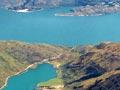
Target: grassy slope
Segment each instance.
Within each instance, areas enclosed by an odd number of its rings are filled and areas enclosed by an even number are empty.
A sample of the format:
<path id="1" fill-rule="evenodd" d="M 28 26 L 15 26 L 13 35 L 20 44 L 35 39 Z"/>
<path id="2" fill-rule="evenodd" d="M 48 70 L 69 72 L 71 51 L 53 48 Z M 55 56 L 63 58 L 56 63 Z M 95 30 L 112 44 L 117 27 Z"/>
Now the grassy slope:
<path id="1" fill-rule="evenodd" d="M 40 83 L 38 86 L 40 85 L 41 86 L 52 86 L 63 85 L 64 84 L 62 79 L 58 78 L 54 78 L 56 79 L 52 79 L 47 82 Z"/>
<path id="2" fill-rule="evenodd" d="M 4 42 L 6 41 L 1 41 L 0 44 L 0 87 L 4 84 L 7 77 L 15 74 L 19 72 L 19 71 L 23 71 L 26 67 L 36 62 L 40 62 L 44 59 L 49 59 L 49 62 L 56 66 L 58 70 L 58 77 L 57 77 L 54 79 L 37 85 L 40 86 L 49 86 L 49 89 L 51 86 L 55 86 L 53 90 L 63 90 L 61 89 L 70 90 L 78 90 L 76 89 L 88 90 L 93 85 L 95 89 L 100 84 L 102 84 L 106 86 L 106 83 L 110 83 L 109 84 L 111 83 L 107 81 L 107 78 L 111 78 L 111 76 L 118 74 L 119 76 L 120 69 L 119 71 L 120 59 L 120 44 L 118 43 L 109 43 L 105 44 L 105 43 L 92 47 L 94 46 L 87 46 L 84 48 L 78 47 L 74 49 L 70 50 L 70 48 L 61 47 L 57 46 L 48 45 L 44 44 L 38 45 L 27 44 L 22 42 L 10 41 Z M 96 81 L 99 81 L 100 79 L 100 82 L 96 84 Z M 94 86 L 95 84 L 96 86 L 96 87 Z M 96 74 L 97 72 L 97 76 Z"/>
<path id="3" fill-rule="evenodd" d="M 5 49 L 6 46 L 2 46 L 5 45 L 0 43 L 0 88 L 4 83 L 5 85 L 6 78 L 9 76 L 16 74 L 17 72 L 21 72 L 20 71 L 25 69 L 29 64 L 26 62 L 23 63 L 19 62 L 17 61 L 19 60 L 17 60 L 6 52 Z"/>
<path id="4" fill-rule="evenodd" d="M 44 44 L 33 44 L 35 45 L 24 43 L 25 42 L 11 41 L 1 41 L 0 44 L 0 87 L 2 87 L 5 83 L 7 77 L 15 74 L 19 72 L 24 70 L 27 67 L 32 64 L 36 62 L 40 62 L 44 59 L 49 59 L 47 58 L 51 59 L 52 57 L 56 57 L 60 54 L 64 54 L 64 53 L 68 55 L 68 56 L 70 55 L 68 51 L 70 50 L 68 48 L 58 47 L 60 46 L 55 46 Z"/>

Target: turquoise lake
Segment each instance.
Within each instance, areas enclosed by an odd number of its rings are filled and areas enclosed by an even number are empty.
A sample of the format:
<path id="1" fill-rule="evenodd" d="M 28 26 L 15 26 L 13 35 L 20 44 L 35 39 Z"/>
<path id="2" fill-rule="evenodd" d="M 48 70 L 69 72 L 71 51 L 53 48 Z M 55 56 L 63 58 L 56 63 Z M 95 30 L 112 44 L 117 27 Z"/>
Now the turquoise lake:
<path id="1" fill-rule="evenodd" d="M 48 9 L 40 11 L 36 11 L 27 13 L 18 13 L 1 9 L 0 10 L 0 40 L 18 40 L 27 42 L 32 43 L 45 43 L 59 45 L 66 45 L 70 46 L 77 45 L 81 44 L 82 45 L 99 43 L 105 41 L 119 42 L 120 40 L 120 15 L 119 13 L 115 14 L 101 16 L 97 16 L 77 17 L 62 17 L 54 16 L 55 13 L 60 13 L 64 11 L 67 11 L 71 8 L 60 7 L 62 8 Z M 15 76 L 9 79 L 8 84 L 5 90 L 34 90 L 36 86 L 37 83 L 40 82 L 46 81 L 55 77 L 56 75 L 56 71 L 53 67 L 52 65 L 46 64 L 40 64 L 36 69 L 32 70 L 31 69 L 21 75 Z"/>
<path id="2" fill-rule="evenodd" d="M 79 17 L 62 17 L 54 16 L 55 13 L 57 13 L 69 10 L 69 8 L 64 8 L 60 7 L 62 8 L 50 9 L 48 9 L 40 11 L 36 11 L 28 13 L 18 13 L 0 9 L 0 40 L 17 40 L 24 41 L 32 43 L 37 43 L 35 42 L 42 43 L 56 44 L 63 45 L 69 45 L 88 44 L 95 44 L 104 41 L 112 41 L 117 42 L 115 41 L 120 41 L 120 14 L 114 14 L 101 16 L 97 16 Z"/>
<path id="3" fill-rule="evenodd" d="M 8 81 L 8 85 L 6 86 L 4 90 L 35 90 L 36 86 L 39 82 L 43 82 L 53 78 L 56 77 L 57 73 L 56 75 L 56 70 L 52 65 L 48 64 L 44 63 L 46 64 L 42 64 L 38 65 L 38 66 L 37 68 L 33 70 L 34 69 L 29 69 L 28 71 L 16 76 L 11 77 Z"/>

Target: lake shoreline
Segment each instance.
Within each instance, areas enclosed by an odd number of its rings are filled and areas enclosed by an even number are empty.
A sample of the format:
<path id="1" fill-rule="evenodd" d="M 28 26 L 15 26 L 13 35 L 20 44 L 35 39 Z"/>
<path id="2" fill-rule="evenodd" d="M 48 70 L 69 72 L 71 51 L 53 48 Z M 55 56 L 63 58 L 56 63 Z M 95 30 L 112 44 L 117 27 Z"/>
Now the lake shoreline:
<path id="1" fill-rule="evenodd" d="M 35 65 L 33 64 L 32 64 L 28 66 L 22 71 L 20 71 L 13 75 L 7 77 L 5 83 L 0 89 L 1 90 L 3 90 L 7 85 L 8 81 L 11 77 L 19 75 L 25 72 L 29 69 L 33 67 Z"/>
<path id="2" fill-rule="evenodd" d="M 29 70 L 30 69 L 36 69 L 38 65 L 45 63 L 46 63 L 53 65 L 54 69 L 55 68 L 57 67 L 53 64 L 47 61 L 47 63 L 45 58 L 43 61 L 34 63 L 35 64 L 31 64 L 24 69 L 25 70 L 20 71 L 13 75 L 7 77 L 5 81 L 5 83 L 0 89 L 1 90 L 5 90 L 3 89 L 7 86 L 8 82 L 8 81 L 11 77 L 19 75 Z"/>

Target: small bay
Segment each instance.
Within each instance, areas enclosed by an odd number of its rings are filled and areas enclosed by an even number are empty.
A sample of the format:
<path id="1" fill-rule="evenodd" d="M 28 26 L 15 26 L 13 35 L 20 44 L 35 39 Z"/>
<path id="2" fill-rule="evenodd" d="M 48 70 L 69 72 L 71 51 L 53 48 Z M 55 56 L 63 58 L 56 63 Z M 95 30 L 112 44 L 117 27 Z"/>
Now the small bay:
<path id="1" fill-rule="evenodd" d="M 43 64 L 38 65 L 35 69 L 29 69 L 28 71 L 24 72 L 23 73 L 12 77 L 8 80 L 8 84 L 7 85 L 4 89 L 5 90 L 35 90 L 36 86 L 39 82 L 43 82 L 56 77 L 57 73 L 56 75 L 56 69 L 50 64 L 45 63 Z"/>

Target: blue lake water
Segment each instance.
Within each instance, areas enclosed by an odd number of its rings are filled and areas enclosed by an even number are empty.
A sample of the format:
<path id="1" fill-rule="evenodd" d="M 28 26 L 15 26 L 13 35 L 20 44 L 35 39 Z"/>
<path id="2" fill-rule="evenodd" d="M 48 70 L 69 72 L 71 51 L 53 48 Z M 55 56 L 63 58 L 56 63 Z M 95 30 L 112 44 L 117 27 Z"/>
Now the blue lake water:
<path id="1" fill-rule="evenodd" d="M 120 14 L 114 14 L 101 16 L 97 16 L 79 17 L 60 17 L 54 16 L 54 14 L 59 12 L 66 11 L 70 8 L 57 8 L 55 9 L 47 9 L 42 11 L 38 11 L 27 13 L 18 13 L 0 9 L 0 40 L 18 40 L 35 43 L 37 42 L 42 43 L 56 44 L 63 45 L 68 45 L 87 44 L 95 44 L 104 41 L 120 41 Z"/>
<path id="2" fill-rule="evenodd" d="M 54 16 L 55 13 L 59 13 L 60 12 L 69 10 L 71 8 L 66 8 L 60 7 L 62 8 L 51 9 L 47 9 L 42 11 L 38 11 L 27 13 L 18 13 L 9 11 L 2 9 L 0 9 L 0 40 L 18 40 L 33 43 L 46 43 L 60 45 L 67 45 L 71 46 L 80 44 L 84 45 L 85 44 L 95 44 L 104 41 L 108 41 L 119 42 L 120 40 L 120 14 L 114 14 L 101 16 L 75 17 L 60 17 Z M 51 65 L 47 64 L 43 64 L 38 66 L 35 70 L 29 70 L 29 71 L 17 76 L 12 77 L 8 82 L 8 84 L 5 90 L 33 90 L 38 82 L 42 82 L 55 77 L 56 75 L 55 69 Z"/>
<path id="3" fill-rule="evenodd" d="M 56 77 L 57 73 L 56 75 L 56 70 L 52 65 L 48 64 L 39 64 L 41 65 L 37 65 L 39 66 L 35 69 L 34 70 L 30 69 L 28 71 L 16 76 L 13 76 L 13 77 L 9 79 L 8 84 L 5 88 L 4 90 L 35 90 L 36 86 L 39 82 L 43 82 Z"/>

